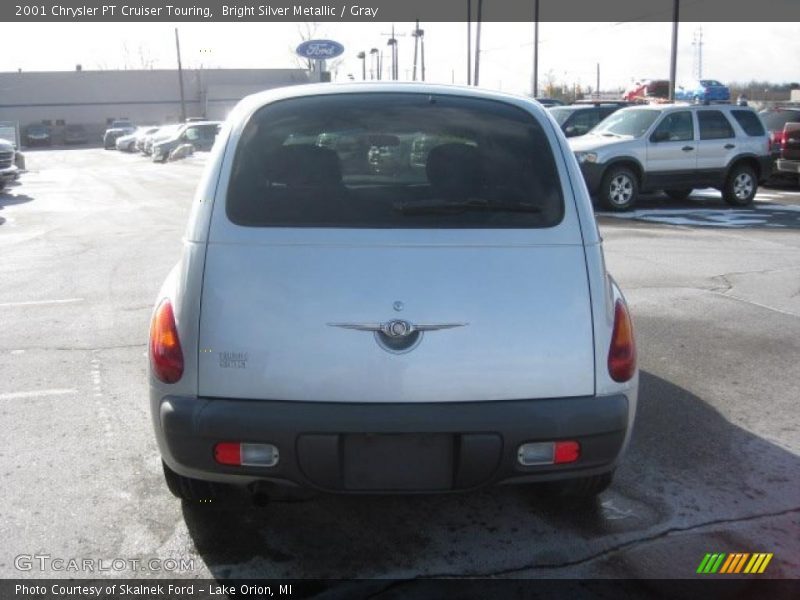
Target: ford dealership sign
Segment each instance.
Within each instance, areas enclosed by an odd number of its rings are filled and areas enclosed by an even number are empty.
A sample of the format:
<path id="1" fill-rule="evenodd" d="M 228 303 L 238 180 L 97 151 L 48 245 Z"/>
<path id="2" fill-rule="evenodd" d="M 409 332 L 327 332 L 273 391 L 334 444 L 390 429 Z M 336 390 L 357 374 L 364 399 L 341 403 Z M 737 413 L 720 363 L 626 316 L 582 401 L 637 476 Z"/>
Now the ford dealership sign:
<path id="1" fill-rule="evenodd" d="M 297 47 L 296 52 L 301 57 L 313 60 L 325 60 L 334 58 L 340 56 L 344 51 L 344 46 L 336 41 L 330 40 L 309 40 L 302 43 Z"/>

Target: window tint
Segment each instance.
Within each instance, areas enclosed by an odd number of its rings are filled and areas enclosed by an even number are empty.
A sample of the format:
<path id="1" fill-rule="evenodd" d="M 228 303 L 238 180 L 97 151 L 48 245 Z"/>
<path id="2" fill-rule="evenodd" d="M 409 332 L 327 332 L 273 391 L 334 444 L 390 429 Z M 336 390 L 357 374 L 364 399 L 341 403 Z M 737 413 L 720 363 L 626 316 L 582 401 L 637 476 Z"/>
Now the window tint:
<path id="1" fill-rule="evenodd" d="M 690 141 L 694 139 L 694 133 L 693 122 L 691 112 L 687 111 L 669 113 L 659 124 L 656 128 L 651 137 L 651 141 Z"/>
<path id="2" fill-rule="evenodd" d="M 572 135 L 578 136 L 585 134 L 601 121 L 599 109 L 591 108 L 589 109 L 585 109 L 577 110 L 571 119 L 566 123 L 567 127 L 572 127 Z"/>
<path id="3" fill-rule="evenodd" d="M 564 205 L 555 161 L 549 142 L 535 118 L 525 111 L 501 102 L 447 95 L 374 93 L 370 94 L 337 94 L 290 99 L 268 105 L 257 111 L 245 126 L 237 148 L 227 193 L 226 212 L 232 222 L 247 226 L 408 228 L 530 228 L 554 226 L 562 220 Z"/>
<path id="4" fill-rule="evenodd" d="M 762 123 L 758 116 L 754 112 L 745 110 L 732 110 L 731 113 L 748 136 L 762 136 L 766 134 Z"/>
<path id="5" fill-rule="evenodd" d="M 705 110 L 697 112 L 701 140 L 731 138 L 735 136 L 733 129 L 729 122 L 722 112 L 714 110 Z"/>

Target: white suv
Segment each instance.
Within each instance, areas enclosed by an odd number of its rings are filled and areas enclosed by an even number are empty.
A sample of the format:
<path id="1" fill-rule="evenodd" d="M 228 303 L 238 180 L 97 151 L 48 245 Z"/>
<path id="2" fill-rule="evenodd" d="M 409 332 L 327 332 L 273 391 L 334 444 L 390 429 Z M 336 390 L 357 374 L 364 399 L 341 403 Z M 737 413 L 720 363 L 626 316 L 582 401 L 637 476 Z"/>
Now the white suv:
<path id="1" fill-rule="evenodd" d="M 570 139 L 569 144 L 580 164 L 589 191 L 606 208 L 617 211 L 633 208 L 640 191 L 664 190 L 670 198 L 678 200 L 688 197 L 693 188 L 713 187 L 721 190 L 725 201 L 734 206 L 746 206 L 752 202 L 759 182 L 764 181 L 771 173 L 768 135 L 755 111 L 748 107 L 732 106 L 693 106 L 677 104 L 671 105 L 630 107 L 616 112 L 603 121 L 587 135 Z"/>

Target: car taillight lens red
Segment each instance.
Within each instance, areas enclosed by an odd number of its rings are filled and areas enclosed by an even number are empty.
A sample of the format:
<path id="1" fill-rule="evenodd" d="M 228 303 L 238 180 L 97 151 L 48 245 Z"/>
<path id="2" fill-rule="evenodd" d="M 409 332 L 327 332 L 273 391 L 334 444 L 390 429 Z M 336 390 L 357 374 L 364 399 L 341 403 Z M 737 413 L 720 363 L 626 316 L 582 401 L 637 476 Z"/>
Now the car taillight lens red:
<path id="1" fill-rule="evenodd" d="M 219 464 L 240 466 L 242 464 L 241 455 L 241 447 L 240 443 L 224 442 L 216 444 L 214 448 L 214 458 Z"/>
<path id="2" fill-rule="evenodd" d="M 151 324 L 150 337 L 150 359 L 152 371 L 159 380 L 165 383 L 174 383 L 180 380 L 184 367 L 184 361 L 171 303 L 166 299 L 161 302 L 156 310 Z"/>
<path id="3" fill-rule="evenodd" d="M 615 303 L 614 322 L 608 360 L 608 368 L 611 378 L 618 382 L 624 382 L 629 380 L 633 377 L 636 367 L 636 350 L 632 324 L 627 308 L 621 300 Z"/>
<path id="4" fill-rule="evenodd" d="M 554 464 L 561 464 L 574 462 L 578 460 L 580 456 L 580 444 L 576 441 L 562 441 L 560 442 L 556 442 L 554 448 Z"/>

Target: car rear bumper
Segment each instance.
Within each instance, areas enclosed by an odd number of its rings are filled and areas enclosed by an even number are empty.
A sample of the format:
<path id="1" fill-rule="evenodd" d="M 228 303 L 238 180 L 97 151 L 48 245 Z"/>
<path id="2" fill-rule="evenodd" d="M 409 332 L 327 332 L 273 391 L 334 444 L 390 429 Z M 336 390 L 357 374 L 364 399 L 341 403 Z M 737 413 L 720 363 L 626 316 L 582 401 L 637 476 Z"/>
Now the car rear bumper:
<path id="1" fill-rule="evenodd" d="M 150 398 L 156 435 L 163 459 L 177 474 L 210 481 L 244 484 L 267 480 L 336 492 L 444 492 L 465 490 L 491 484 L 553 480 L 603 473 L 613 469 L 626 444 L 632 403 L 625 395 L 505 401 L 400 404 L 233 400 L 166 396 Z M 275 467 L 225 466 L 214 461 L 214 445 L 220 442 L 268 443 L 278 447 L 280 459 Z M 581 456 L 575 463 L 524 467 L 517 462 L 518 447 L 524 442 L 575 440 L 581 444 Z"/>
<path id="2" fill-rule="evenodd" d="M 777 159 L 776 164 L 776 168 L 778 172 L 785 173 L 795 173 L 800 174 L 800 160 Z"/>
<path id="3" fill-rule="evenodd" d="M 11 165 L 11 166 L 0 169 L 0 178 L 4 183 L 15 180 L 19 174 L 19 168 L 15 165 Z"/>

